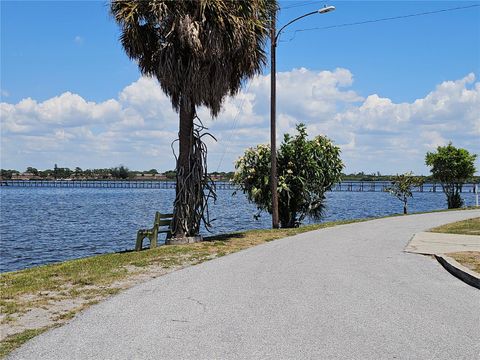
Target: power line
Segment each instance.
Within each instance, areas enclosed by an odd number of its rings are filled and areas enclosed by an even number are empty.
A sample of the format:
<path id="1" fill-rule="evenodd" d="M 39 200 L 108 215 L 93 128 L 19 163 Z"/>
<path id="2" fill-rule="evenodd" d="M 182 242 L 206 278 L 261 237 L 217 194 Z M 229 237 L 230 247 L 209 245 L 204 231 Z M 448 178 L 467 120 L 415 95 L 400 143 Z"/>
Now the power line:
<path id="1" fill-rule="evenodd" d="M 459 10 L 471 8 L 475 7 L 479 7 L 480 5 L 468 5 L 470 6 L 457 7 L 425 12 L 418 13 L 384 18 L 368 20 L 356 22 L 333 25 L 330 26 L 301 29 L 295 30 L 292 38 L 284 42 L 292 41 L 295 37 L 298 32 L 302 32 L 318 30 L 328 30 L 328 29 L 345 27 L 386 21 L 395 20 L 428 15 Z M 243 108 L 246 97 L 244 97 L 240 106 L 234 119 L 232 128 L 231 133 L 227 142 L 231 141 L 233 135 L 233 131 L 236 128 L 240 112 Z M 282 9 L 287 9 L 314 4 L 314 1 L 304 3 L 292 5 Z M 227 151 L 226 146 L 223 151 L 217 168 L 217 173 L 224 159 L 224 158 Z M 249 81 L 247 86 L 246 93 L 248 92 L 252 81 Z"/>
<path id="2" fill-rule="evenodd" d="M 293 40 L 298 32 L 303 32 L 317 30 L 327 30 L 329 29 L 345 27 L 373 23 L 386 21 L 395 20 L 428 15 L 459 10 L 471 8 L 475 7 L 479 7 L 480 5 L 476 4 L 467 6 L 451 8 L 438 10 L 419 13 L 391 17 L 376 19 L 362 21 L 356 22 L 333 25 L 328 26 L 311 28 L 301 29 L 295 30 L 292 37 L 288 40 L 284 40 L 284 42 L 288 42 Z"/>
<path id="3" fill-rule="evenodd" d="M 298 4 L 296 4 L 280 8 L 283 10 L 300 7 L 316 4 L 325 2 L 323 1 L 308 1 Z"/>
<path id="4" fill-rule="evenodd" d="M 239 107 L 236 115 L 234 119 L 233 124 L 230 135 L 228 139 L 227 144 L 230 143 L 231 140 L 233 136 L 233 132 L 235 129 L 237 125 L 238 119 L 239 116 L 241 111 L 242 111 L 244 106 L 245 100 L 247 96 L 245 96 L 242 100 L 241 106 Z M 216 172 L 217 171 L 218 172 L 226 154 L 227 150 L 226 146 L 225 146 L 218 164 Z M 252 81 L 250 80 L 248 83 L 245 94 L 248 94 Z"/>

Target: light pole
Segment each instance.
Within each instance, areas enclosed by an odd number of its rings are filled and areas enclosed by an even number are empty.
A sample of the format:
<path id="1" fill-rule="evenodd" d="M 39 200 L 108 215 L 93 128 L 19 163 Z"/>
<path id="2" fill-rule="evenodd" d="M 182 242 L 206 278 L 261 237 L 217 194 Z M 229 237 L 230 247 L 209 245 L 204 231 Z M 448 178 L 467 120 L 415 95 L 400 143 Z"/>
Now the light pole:
<path id="1" fill-rule="evenodd" d="M 277 181 L 278 183 L 277 174 L 276 141 L 276 50 L 278 38 L 284 29 L 291 24 L 305 17 L 316 14 L 323 14 L 335 10 L 335 6 L 326 6 L 318 10 L 308 13 L 298 17 L 292 20 L 282 27 L 277 34 L 276 29 L 276 13 L 272 16 L 271 31 L 270 35 L 271 39 L 271 116 L 270 122 L 271 128 L 271 171 L 270 178 L 272 197 L 272 228 L 279 228 L 279 213 L 278 204 Z"/>

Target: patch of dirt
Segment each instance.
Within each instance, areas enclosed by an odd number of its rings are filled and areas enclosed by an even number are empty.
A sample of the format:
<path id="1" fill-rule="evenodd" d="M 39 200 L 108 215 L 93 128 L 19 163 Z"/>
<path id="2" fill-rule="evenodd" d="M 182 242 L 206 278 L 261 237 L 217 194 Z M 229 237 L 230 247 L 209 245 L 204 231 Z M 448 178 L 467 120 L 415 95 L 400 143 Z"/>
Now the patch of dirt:
<path id="1" fill-rule="evenodd" d="M 11 316 L 11 320 L 6 323 L 0 324 L 0 341 L 4 340 L 7 337 L 24 331 L 30 329 L 36 329 L 56 324 L 64 323 L 61 316 L 77 309 L 81 309 L 87 302 L 82 299 L 71 299 L 69 300 L 63 300 L 48 304 L 42 307 L 38 307 L 30 309 L 25 313 Z"/>
<path id="2" fill-rule="evenodd" d="M 480 252 L 468 251 L 470 252 L 461 252 L 446 254 L 448 255 L 467 268 L 475 272 L 480 274 Z"/>
<path id="3" fill-rule="evenodd" d="M 25 312 L 21 312 L 6 316 L 2 313 L 0 325 L 0 341 L 3 341 L 6 337 L 17 334 L 30 329 L 36 329 L 54 325 L 60 325 L 72 320 L 76 314 L 94 304 L 106 299 L 122 290 L 126 289 L 154 278 L 167 274 L 195 263 L 194 261 L 187 261 L 181 265 L 178 265 L 165 268 L 160 265 L 153 265 L 141 268 L 133 266 L 125 267 L 130 274 L 125 278 L 108 285 L 102 286 L 87 285 L 79 287 L 70 284 L 66 285 L 58 292 L 48 291 L 44 291 L 37 294 L 29 294 L 21 296 L 18 300 L 28 308 Z M 75 296 L 69 295 L 72 290 L 79 295 Z"/>

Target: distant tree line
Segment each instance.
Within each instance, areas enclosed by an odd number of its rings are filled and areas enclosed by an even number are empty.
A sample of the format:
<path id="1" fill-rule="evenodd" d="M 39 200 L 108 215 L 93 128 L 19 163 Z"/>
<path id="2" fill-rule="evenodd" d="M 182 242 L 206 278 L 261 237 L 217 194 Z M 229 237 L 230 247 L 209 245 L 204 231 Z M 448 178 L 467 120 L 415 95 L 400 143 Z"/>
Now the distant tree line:
<path id="1" fill-rule="evenodd" d="M 161 173 L 158 170 L 152 169 L 145 171 L 133 171 L 122 165 L 110 168 L 88 169 L 83 170 L 79 167 L 75 167 L 73 170 L 67 167 L 65 168 L 54 166 L 54 169 L 39 170 L 33 167 L 29 167 L 24 171 L 42 179 L 132 179 L 140 175 L 153 174 L 153 175 Z M 362 172 L 348 174 L 342 173 L 341 177 L 342 181 L 385 181 L 392 182 L 397 180 L 397 175 L 384 175 L 379 172 L 369 174 Z M 219 180 L 230 181 L 234 176 L 234 172 L 213 172 L 209 174 L 215 180 Z M 21 171 L 10 169 L 0 169 L 0 175 L 2 179 L 11 179 L 14 174 L 21 175 Z M 415 176 L 420 179 L 423 183 L 429 183 L 438 182 L 433 175 L 428 176 Z M 163 173 L 166 179 L 172 181 L 176 179 L 176 174 L 175 170 L 168 170 Z M 480 176 L 473 176 L 470 181 L 476 182 L 480 182 Z"/>
<path id="2" fill-rule="evenodd" d="M 122 165 L 110 168 L 88 169 L 83 170 L 79 167 L 75 167 L 73 170 L 67 167 L 58 167 L 56 163 L 53 169 L 38 170 L 37 168 L 31 167 L 27 167 L 24 173 L 31 174 L 34 178 L 49 179 L 108 179 L 112 178 L 117 179 L 127 179 L 133 177 L 140 172 L 131 171 L 126 167 Z M 22 173 L 18 170 L 6 169 L 0 169 L 0 176 L 4 179 L 11 179 L 15 175 L 19 175 Z M 152 169 L 143 173 L 149 173 L 153 170 L 158 173 L 155 169 Z"/>
<path id="3" fill-rule="evenodd" d="M 397 180 L 397 175 L 385 175 L 378 172 L 369 174 L 362 172 L 355 173 L 347 174 L 342 173 L 342 181 L 386 181 L 391 182 Z M 426 175 L 418 175 L 416 177 L 421 179 L 423 183 L 434 183 L 439 181 L 432 175 L 424 176 Z M 480 176 L 471 176 L 470 181 L 476 182 L 480 182 Z"/>
<path id="4" fill-rule="evenodd" d="M 133 179 L 145 175 L 156 175 L 161 173 L 156 169 L 152 169 L 145 171 L 138 171 L 130 170 L 128 167 L 121 165 L 109 168 L 85 169 L 78 167 L 71 169 L 67 167 L 58 167 L 56 163 L 54 167 L 55 168 L 42 170 L 32 167 L 27 167 L 24 173 L 32 174 L 32 178 L 49 179 L 127 179 Z M 0 177 L 3 179 L 11 179 L 17 175 L 22 174 L 22 171 L 11 169 L 0 169 Z M 235 172 L 214 172 L 210 174 L 215 180 L 230 180 L 233 176 Z M 168 170 L 163 173 L 167 180 L 176 180 L 176 172 L 173 170 Z"/>

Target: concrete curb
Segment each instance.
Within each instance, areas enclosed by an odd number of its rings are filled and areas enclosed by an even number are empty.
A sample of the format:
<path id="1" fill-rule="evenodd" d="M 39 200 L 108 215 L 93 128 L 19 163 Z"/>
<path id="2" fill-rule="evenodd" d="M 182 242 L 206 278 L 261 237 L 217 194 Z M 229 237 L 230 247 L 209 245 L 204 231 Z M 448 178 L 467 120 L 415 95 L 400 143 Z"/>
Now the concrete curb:
<path id="1" fill-rule="evenodd" d="M 456 277 L 469 285 L 474 287 L 480 290 L 480 275 L 473 271 L 467 268 L 456 261 L 454 259 L 443 254 L 434 254 L 435 257 L 440 264 L 450 273 Z"/>
<path id="2" fill-rule="evenodd" d="M 203 241 L 203 237 L 201 236 L 190 236 L 192 237 L 174 238 L 168 238 L 165 240 L 165 244 L 168 245 L 179 245 L 192 244 L 194 243 Z"/>

